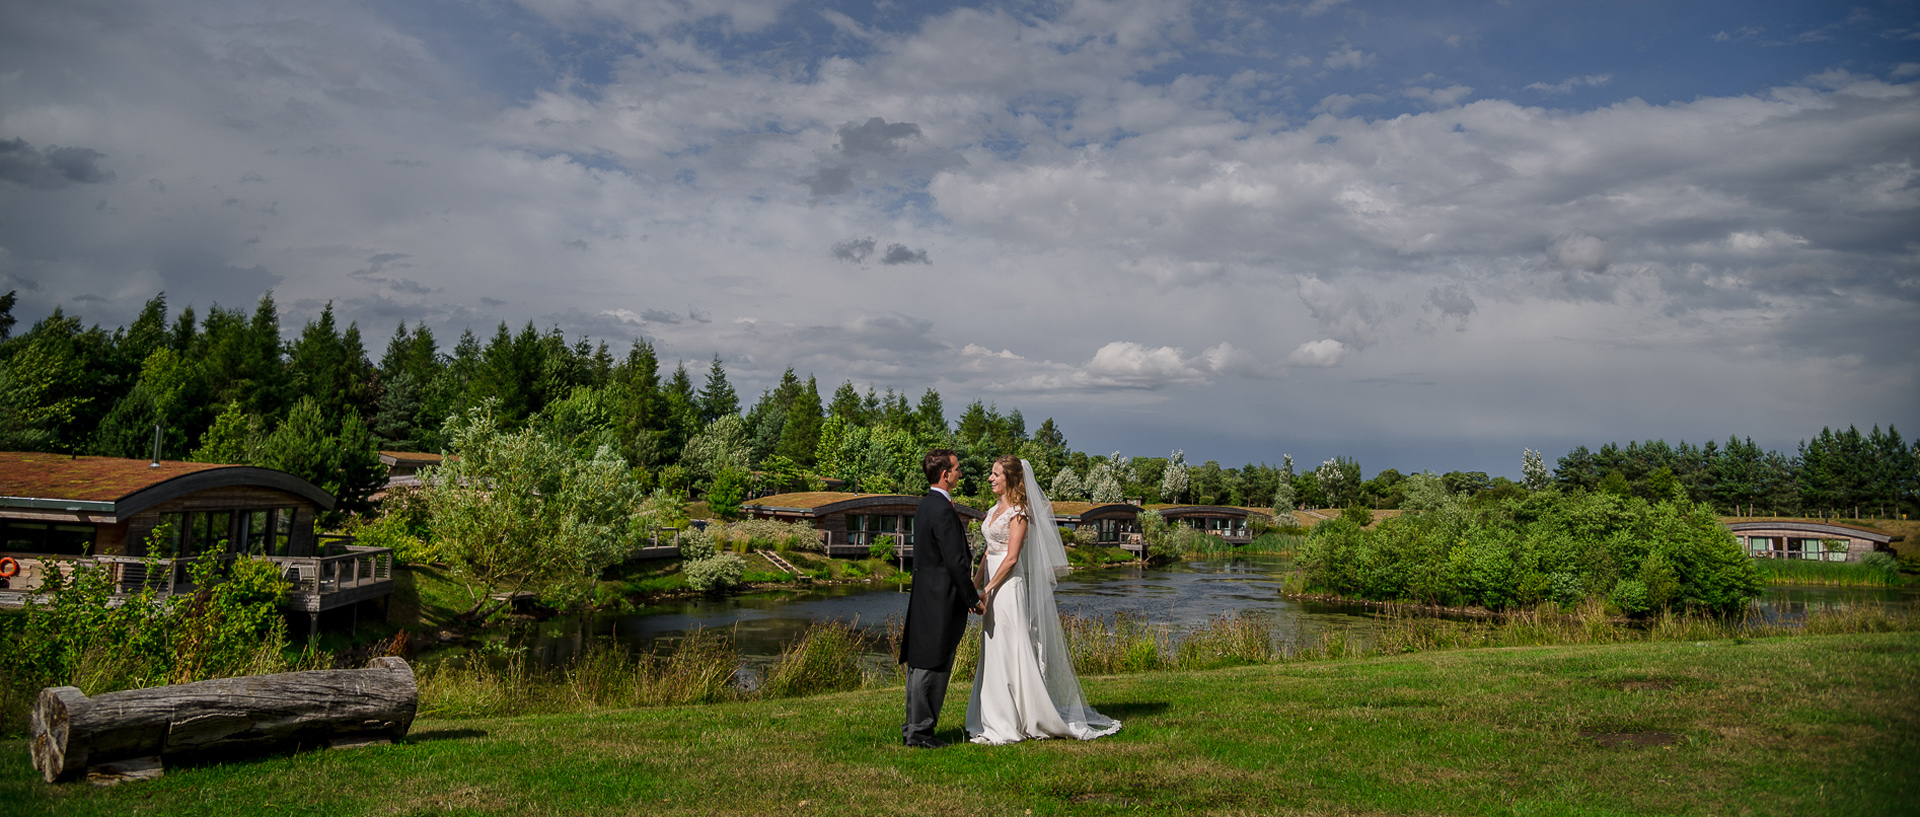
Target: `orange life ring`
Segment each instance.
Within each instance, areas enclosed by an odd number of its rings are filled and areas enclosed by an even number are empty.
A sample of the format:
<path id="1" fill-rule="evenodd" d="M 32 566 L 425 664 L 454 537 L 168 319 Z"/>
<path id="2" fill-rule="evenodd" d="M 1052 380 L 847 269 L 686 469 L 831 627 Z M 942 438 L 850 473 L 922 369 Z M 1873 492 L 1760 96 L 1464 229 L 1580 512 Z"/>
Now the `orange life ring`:
<path id="1" fill-rule="evenodd" d="M 20 565 L 18 561 L 11 557 L 0 557 L 0 578 L 11 578 L 17 576 L 20 571 Z"/>

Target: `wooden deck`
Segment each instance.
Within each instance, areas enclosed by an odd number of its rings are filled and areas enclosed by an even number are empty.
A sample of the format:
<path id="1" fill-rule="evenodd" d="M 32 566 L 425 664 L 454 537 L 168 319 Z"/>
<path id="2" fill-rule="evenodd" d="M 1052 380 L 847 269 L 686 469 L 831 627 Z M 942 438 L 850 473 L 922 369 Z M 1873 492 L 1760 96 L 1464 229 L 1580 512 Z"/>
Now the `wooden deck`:
<path id="1" fill-rule="evenodd" d="M 298 557 L 217 555 L 172 559 L 109 556 L 45 559 L 43 563 L 55 563 L 67 571 L 80 564 L 107 565 L 114 580 L 114 593 L 109 604 L 122 603 L 149 587 L 161 597 L 189 595 L 199 590 L 190 580 L 190 566 L 206 558 L 250 558 L 274 563 L 290 589 L 281 609 L 312 615 L 390 594 L 393 589 L 393 555 L 391 549 L 332 544 L 328 555 Z M 20 608 L 30 598 L 41 604 L 50 599 L 35 590 L 0 590 L 0 608 Z"/>

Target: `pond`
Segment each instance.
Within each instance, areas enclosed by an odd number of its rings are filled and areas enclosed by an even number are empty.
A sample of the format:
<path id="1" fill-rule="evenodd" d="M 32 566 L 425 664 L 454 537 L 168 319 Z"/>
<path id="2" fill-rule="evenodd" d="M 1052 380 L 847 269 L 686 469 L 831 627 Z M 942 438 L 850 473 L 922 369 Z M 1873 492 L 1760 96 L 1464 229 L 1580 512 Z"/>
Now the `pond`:
<path id="1" fill-rule="evenodd" d="M 750 670 L 765 666 L 815 622 L 847 621 L 875 638 L 884 636 L 889 621 L 904 619 L 908 595 L 905 585 L 843 585 L 732 596 L 672 599 L 617 617 L 555 619 L 527 627 L 509 639 L 537 664 L 556 667 L 602 639 L 616 640 L 636 652 L 649 652 L 675 643 L 697 627 L 729 629 Z M 1201 626 L 1215 616 L 1252 610 L 1271 617 L 1278 643 L 1315 643 L 1323 631 L 1345 629 L 1361 644 L 1370 641 L 1384 614 L 1368 605 L 1315 602 L 1284 597 L 1282 582 L 1293 566 L 1285 557 L 1251 555 L 1149 568 L 1132 565 L 1074 571 L 1061 580 L 1056 596 L 1062 613 L 1103 618 L 1128 613 L 1179 632 Z M 1920 604 L 1920 589 L 1769 587 L 1756 603 L 1758 616 L 1769 622 L 1793 623 L 1822 606 L 1876 602 L 1895 609 Z"/>

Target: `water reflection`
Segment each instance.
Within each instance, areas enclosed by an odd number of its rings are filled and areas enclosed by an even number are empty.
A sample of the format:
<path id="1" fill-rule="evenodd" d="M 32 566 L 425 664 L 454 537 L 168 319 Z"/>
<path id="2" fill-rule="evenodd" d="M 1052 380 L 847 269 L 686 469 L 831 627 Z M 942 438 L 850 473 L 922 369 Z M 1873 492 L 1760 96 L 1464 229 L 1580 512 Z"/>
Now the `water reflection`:
<path id="1" fill-rule="evenodd" d="M 560 666 L 601 638 L 616 640 L 637 653 L 667 649 L 698 627 L 730 629 L 750 671 L 761 669 L 814 622 L 849 621 L 875 639 L 876 650 L 884 650 L 885 627 L 904 618 L 908 596 L 903 585 L 847 585 L 726 597 L 674 599 L 619 617 L 560 619 L 533 625 L 510 638 L 539 665 Z M 1287 598 L 1281 592 L 1292 563 L 1280 557 L 1250 556 L 1225 560 L 1191 561 L 1163 567 L 1123 566 L 1075 571 L 1062 579 L 1056 596 L 1063 614 L 1105 618 L 1128 613 L 1179 632 L 1199 627 L 1215 616 L 1251 611 L 1270 617 L 1278 646 L 1314 643 L 1327 630 L 1345 630 L 1360 644 L 1371 642 L 1383 613 L 1367 605 L 1325 603 Z M 1755 604 L 1755 614 L 1764 621 L 1794 624 L 1821 607 L 1864 603 L 1904 609 L 1920 605 L 1920 589 L 1769 587 Z M 869 659 L 885 663 L 878 651 Z"/>

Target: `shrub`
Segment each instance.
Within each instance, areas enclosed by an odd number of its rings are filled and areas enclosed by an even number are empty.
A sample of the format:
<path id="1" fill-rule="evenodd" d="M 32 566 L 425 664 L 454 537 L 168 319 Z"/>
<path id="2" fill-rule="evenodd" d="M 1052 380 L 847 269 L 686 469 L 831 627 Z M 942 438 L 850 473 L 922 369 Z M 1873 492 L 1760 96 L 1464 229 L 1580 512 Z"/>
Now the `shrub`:
<path id="1" fill-rule="evenodd" d="M 893 551 L 896 539 L 889 535 L 875 536 L 869 547 L 869 558 L 888 560 L 894 557 Z"/>
<path id="2" fill-rule="evenodd" d="M 82 564 L 68 573 L 50 569 L 43 591 L 46 601 L 29 600 L 21 613 L 0 618 L 0 636 L 9 646 L 0 652 L 0 732 L 20 732 L 39 688 L 73 685 L 90 694 L 242 674 L 283 671 L 286 626 L 277 606 L 286 590 L 273 563 L 242 558 L 228 566 L 222 559 L 206 558 L 189 568 L 198 594 L 160 599 L 150 587 L 129 597 L 114 598 L 115 579 L 108 565 Z"/>
<path id="3" fill-rule="evenodd" d="M 1637 579 L 1623 579 L 1615 585 L 1609 599 L 1615 606 L 1628 615 L 1643 615 L 1651 609 L 1647 587 L 1644 583 Z"/>
<path id="4" fill-rule="evenodd" d="M 678 535 L 681 559 L 689 562 L 712 558 L 716 553 L 713 534 L 707 530 L 696 528 L 689 528 Z"/>
<path id="5" fill-rule="evenodd" d="M 430 561 L 431 550 L 423 535 L 418 535 L 405 517 L 390 513 L 382 516 L 377 521 L 359 526 L 353 533 L 356 545 L 371 547 L 385 547 L 393 550 L 395 560 L 404 564 L 424 564 Z"/>
<path id="6" fill-rule="evenodd" d="M 1547 490 L 1485 508 L 1441 500 L 1422 513 L 1393 517 L 1366 531 L 1350 513 L 1317 526 L 1298 553 L 1305 587 L 1351 597 L 1508 609 L 1553 602 L 1567 606 L 1590 594 L 1610 594 L 1623 579 L 1635 582 L 1627 594 L 1635 612 L 1671 608 L 1728 614 L 1741 610 L 1760 590 L 1759 572 L 1708 508 L 1688 503 L 1654 503 L 1600 493 L 1573 496 Z"/>
<path id="7" fill-rule="evenodd" d="M 1071 532 L 1071 538 L 1063 538 L 1063 543 L 1069 542 L 1077 546 L 1091 546 L 1097 544 L 1099 535 L 1097 528 L 1091 525 L 1083 525 Z"/>
<path id="8" fill-rule="evenodd" d="M 711 557 L 683 563 L 682 570 L 690 587 L 698 592 L 708 593 L 727 589 L 741 584 L 745 571 L 746 561 L 732 553 L 721 553 Z"/>
<path id="9" fill-rule="evenodd" d="M 1177 546 L 1175 539 L 1176 531 L 1158 511 L 1147 510 L 1139 513 L 1138 518 L 1146 562 L 1163 563 L 1174 561 L 1184 553 Z"/>

